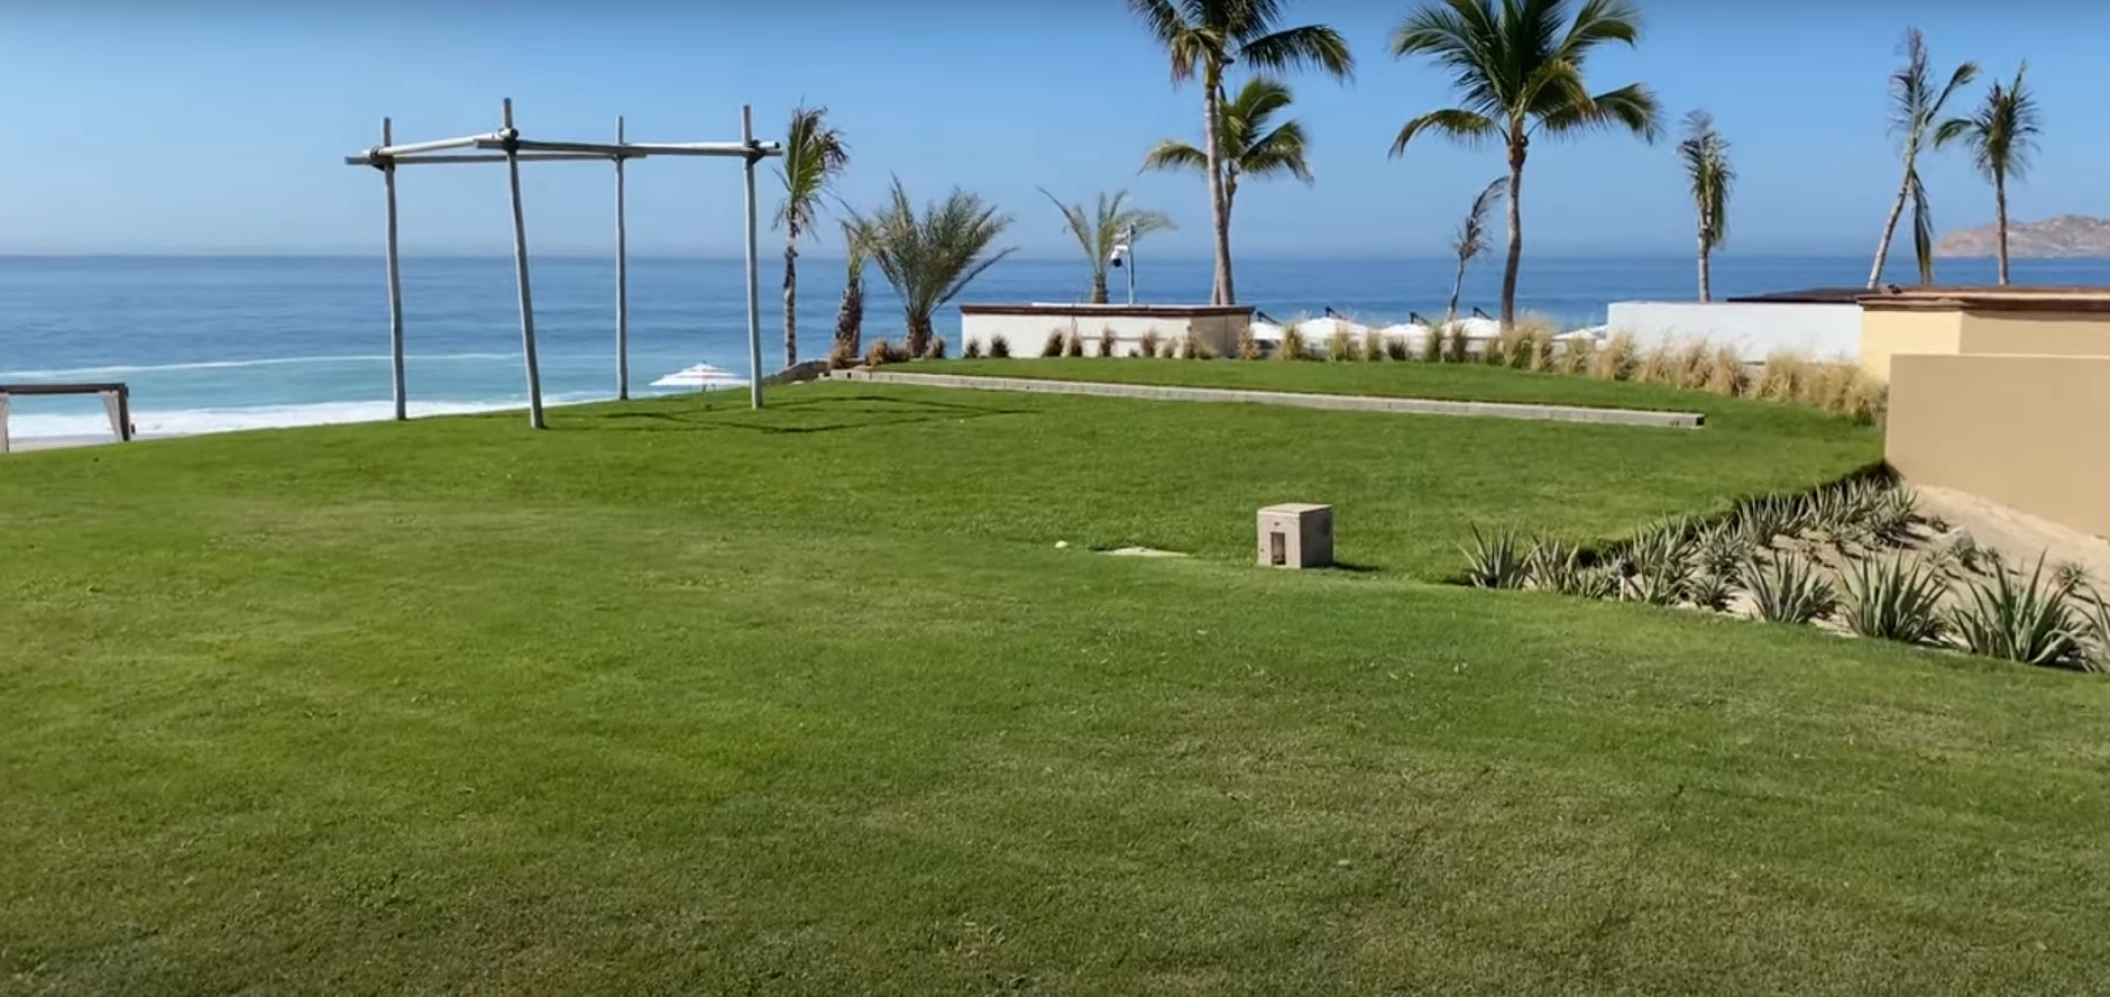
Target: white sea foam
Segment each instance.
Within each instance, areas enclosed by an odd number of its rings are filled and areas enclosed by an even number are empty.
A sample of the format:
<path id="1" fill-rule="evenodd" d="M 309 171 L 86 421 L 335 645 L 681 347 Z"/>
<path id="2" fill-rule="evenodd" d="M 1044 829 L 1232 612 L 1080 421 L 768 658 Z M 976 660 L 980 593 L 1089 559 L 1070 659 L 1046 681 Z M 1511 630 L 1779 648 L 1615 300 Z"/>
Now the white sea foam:
<path id="1" fill-rule="evenodd" d="M 311 404 L 169 410 L 137 410 L 132 413 L 134 425 L 141 436 L 176 436 L 267 428 L 281 428 L 388 420 L 393 414 L 393 404 L 387 400 Z M 111 428 L 105 413 L 42 414 L 17 412 L 9 419 L 9 434 L 18 439 L 109 437 Z M 412 417 L 462 414 L 526 408 L 524 400 L 511 399 L 480 402 L 411 402 L 406 408 Z M 608 400 L 610 396 L 599 392 L 547 396 L 545 405 L 556 406 Z"/>
<path id="2" fill-rule="evenodd" d="M 59 369 L 0 371 L 0 380 L 79 378 L 107 377 L 171 371 L 225 369 L 293 365 L 324 365 L 386 362 L 391 358 L 385 354 L 373 355 L 356 355 L 266 358 L 243 360 L 206 361 L 166 364 L 97 366 Z M 517 354 L 490 353 L 406 355 L 406 362 L 421 362 L 463 360 L 516 360 Z"/>

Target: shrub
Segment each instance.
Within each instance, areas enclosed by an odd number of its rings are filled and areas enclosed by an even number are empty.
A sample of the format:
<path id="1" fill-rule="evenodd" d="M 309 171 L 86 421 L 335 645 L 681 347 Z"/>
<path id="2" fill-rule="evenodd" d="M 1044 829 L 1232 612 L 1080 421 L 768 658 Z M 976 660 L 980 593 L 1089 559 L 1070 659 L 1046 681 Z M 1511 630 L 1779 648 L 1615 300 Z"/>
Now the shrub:
<path id="1" fill-rule="evenodd" d="M 1103 326 L 1098 338 L 1098 350 L 1097 355 L 1103 357 L 1114 357 L 1117 344 L 1117 335 L 1110 326 Z"/>
<path id="2" fill-rule="evenodd" d="M 1369 361 L 1381 361 L 1386 359 L 1386 350 L 1387 344 L 1384 335 L 1379 331 L 1372 329 L 1365 332 L 1362 342 L 1361 351 L 1362 359 Z"/>
<path id="3" fill-rule="evenodd" d="M 1642 383 L 1663 385 L 1675 387 L 1679 385 L 1679 356 L 1667 339 L 1659 342 L 1642 355 L 1630 379 Z"/>
<path id="4" fill-rule="evenodd" d="M 1406 338 L 1402 335 L 1385 338 L 1382 345 L 1386 357 L 1393 361 L 1407 361 L 1412 359 Z"/>
<path id="5" fill-rule="evenodd" d="M 1790 350 L 1777 350 L 1769 354 L 1750 393 L 1760 399 L 1775 401 L 1791 401 L 1798 397 L 1811 365 L 1807 358 L 1799 352 Z"/>
<path id="6" fill-rule="evenodd" d="M 942 336 L 932 336 L 927 342 L 922 359 L 931 360 L 941 360 L 946 358 L 947 352 L 947 342 Z"/>
<path id="7" fill-rule="evenodd" d="M 1637 365 L 1638 342 L 1633 333 L 1621 331 L 1612 335 L 1594 352 L 1590 367 L 1590 376 L 1602 380 L 1626 380 L 1631 378 Z"/>
<path id="8" fill-rule="evenodd" d="M 963 358 L 968 359 L 979 359 L 982 355 L 982 348 L 979 340 L 968 339 L 962 353 Z"/>
<path id="9" fill-rule="evenodd" d="M 997 335 L 990 338 L 988 353 L 989 358 L 1010 358 L 1012 354 L 1007 338 L 1001 335 Z"/>
<path id="10" fill-rule="evenodd" d="M 1257 339 L 1255 338 L 1250 325 L 1239 332 L 1237 358 L 1243 360 L 1252 360 L 1260 358 L 1261 354 Z"/>
<path id="11" fill-rule="evenodd" d="M 1442 361 L 1445 357 L 1446 335 L 1446 328 L 1442 326 L 1431 326 L 1421 342 L 1419 356 L 1422 361 L 1433 363 Z"/>
<path id="12" fill-rule="evenodd" d="M 1833 587 L 1809 561 L 1797 555 L 1781 554 L 1765 565 L 1750 565 L 1743 574 L 1759 618 L 1773 622 L 1808 623 L 1830 611 L 1836 601 Z"/>
<path id="13" fill-rule="evenodd" d="M 884 339 L 875 339 L 867 349 L 864 360 L 866 367 L 877 367 L 896 360 L 896 350 Z"/>
<path id="14" fill-rule="evenodd" d="M 1858 369 L 1837 363 L 1820 363 L 1811 365 L 1797 383 L 1795 401 L 1828 412 L 1839 412 L 1843 410 L 1852 387 L 1852 376 Z"/>
<path id="15" fill-rule="evenodd" d="M 1159 354 L 1160 338 L 1158 333 L 1153 329 L 1144 333 L 1140 340 L 1140 355 L 1147 358 L 1156 358 Z"/>
<path id="16" fill-rule="evenodd" d="M 1988 581 L 1966 585 L 1967 600 L 1952 608 L 1947 620 L 1966 649 L 1983 656 L 2044 666 L 2076 666 L 2083 663 L 2084 650 L 2079 639 L 2087 624 L 2070 609 L 2065 592 L 2044 578 L 2044 562 L 2041 556 L 2027 580 L 2018 572 L 1997 566 Z"/>
<path id="17" fill-rule="evenodd" d="M 1064 356 L 1074 358 L 1084 356 L 1083 341 L 1082 336 L 1074 333 L 1067 336 L 1064 341 Z"/>
<path id="18" fill-rule="evenodd" d="M 1305 359 L 1306 347 L 1300 332 L 1295 327 L 1284 327 L 1275 358 L 1279 360 L 1296 360 Z"/>
<path id="19" fill-rule="evenodd" d="M 1452 326 L 1448 330 L 1444 340 L 1444 350 L 1443 359 L 1448 362 L 1459 363 L 1467 362 L 1470 358 L 1471 340 L 1463 326 Z"/>
<path id="20" fill-rule="evenodd" d="M 1703 337 L 1688 342 L 1678 350 L 1673 361 L 1675 386 L 1688 389 L 1700 389 L 1705 387 L 1712 367 L 1712 346 L 1708 338 Z"/>
<path id="21" fill-rule="evenodd" d="M 1862 636 L 1922 644 L 1938 640 L 1946 629 L 1939 604 L 1948 587 L 1939 572 L 1901 556 L 1881 559 L 1870 558 L 1857 561 L 1842 578 L 1844 593 L 1842 616 L 1849 629 Z"/>
<path id="22" fill-rule="evenodd" d="M 1526 577 L 1525 555 L 1514 532 L 1507 529 L 1484 537 L 1477 526 L 1472 526 L 1473 546 L 1460 548 L 1468 560 L 1467 579 L 1475 587 L 1505 589 L 1522 588 Z"/>
<path id="23" fill-rule="evenodd" d="M 1552 370 L 1555 344 L 1554 333 L 1550 327 L 1540 323 L 1527 329 L 1524 367 L 1534 372 L 1548 372 Z"/>
<path id="24" fill-rule="evenodd" d="M 1487 342 L 1483 358 L 1484 363 L 1496 366 L 1520 367 L 1528 362 L 1528 337 L 1519 324 L 1499 329 L 1497 336 Z"/>
<path id="25" fill-rule="evenodd" d="M 1721 395 L 1734 396 L 1743 394 L 1747 386 L 1747 377 L 1744 363 L 1736 347 L 1724 345 L 1716 351 L 1706 371 L 1702 386 L 1705 390 Z"/>
<path id="26" fill-rule="evenodd" d="M 1360 359 L 1359 345 L 1355 336 L 1347 330 L 1338 328 L 1329 335 L 1327 346 L 1327 358 L 1332 361 L 1354 361 Z"/>
<path id="27" fill-rule="evenodd" d="M 1590 373 L 1597 341 L 1593 337 L 1577 336 L 1560 342 L 1556 351 L 1553 366 L 1558 373 L 1570 375 L 1582 375 Z"/>
<path id="28" fill-rule="evenodd" d="M 1065 353 L 1069 337 L 1063 330 L 1058 329 L 1050 332 L 1045 342 L 1041 353 L 1041 357 L 1059 357 Z"/>
<path id="29" fill-rule="evenodd" d="M 1206 344 L 1192 334 L 1179 340 L 1179 356 L 1184 359 L 1213 359 L 1214 355 Z"/>
<path id="30" fill-rule="evenodd" d="M 838 370 L 846 369 L 856 365 L 858 360 L 856 352 L 847 342 L 838 340 L 832 345 L 828 358 L 828 365 L 831 370 Z"/>

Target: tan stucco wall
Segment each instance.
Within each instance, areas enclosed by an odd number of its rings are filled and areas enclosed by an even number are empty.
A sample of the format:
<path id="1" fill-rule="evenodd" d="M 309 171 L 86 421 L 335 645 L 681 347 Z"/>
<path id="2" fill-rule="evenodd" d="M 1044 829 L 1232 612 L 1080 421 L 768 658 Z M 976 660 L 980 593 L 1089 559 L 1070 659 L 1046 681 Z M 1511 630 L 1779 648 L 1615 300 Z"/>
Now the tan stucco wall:
<path id="1" fill-rule="evenodd" d="M 1909 482 L 1957 489 L 2100 536 L 2110 536 L 2110 461 L 2103 460 L 2098 435 L 2110 428 L 2110 357 L 2003 355 L 1899 355 L 1889 359 L 1890 389 L 1886 427 L 1886 458 Z"/>
<path id="2" fill-rule="evenodd" d="M 1877 379 L 1891 379 L 1892 357 L 1899 354 L 1955 354 L 1961 352 L 1962 312 L 1955 310 L 1888 309 L 1864 307 L 1861 320 L 1860 366 Z"/>
<path id="3" fill-rule="evenodd" d="M 2082 356 L 2110 356 L 2110 313 L 2056 312 L 1993 312 L 1969 310 L 1962 313 L 1960 352 L 1968 354 L 2016 354 Z"/>

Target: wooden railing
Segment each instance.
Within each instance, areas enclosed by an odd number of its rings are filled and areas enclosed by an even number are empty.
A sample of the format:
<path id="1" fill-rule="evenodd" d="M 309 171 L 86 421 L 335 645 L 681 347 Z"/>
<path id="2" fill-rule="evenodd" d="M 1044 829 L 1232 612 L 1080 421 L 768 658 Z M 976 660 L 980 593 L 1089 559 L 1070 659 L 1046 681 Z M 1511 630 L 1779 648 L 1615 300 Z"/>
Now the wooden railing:
<path id="1" fill-rule="evenodd" d="M 130 441 L 134 435 L 129 404 L 129 390 L 126 384 L 119 382 L 99 382 L 95 383 L 27 384 L 0 384 L 0 453 L 7 453 L 10 448 L 7 426 L 9 403 L 12 396 L 77 395 L 93 394 L 101 396 L 110 419 L 113 432 L 119 441 Z"/>

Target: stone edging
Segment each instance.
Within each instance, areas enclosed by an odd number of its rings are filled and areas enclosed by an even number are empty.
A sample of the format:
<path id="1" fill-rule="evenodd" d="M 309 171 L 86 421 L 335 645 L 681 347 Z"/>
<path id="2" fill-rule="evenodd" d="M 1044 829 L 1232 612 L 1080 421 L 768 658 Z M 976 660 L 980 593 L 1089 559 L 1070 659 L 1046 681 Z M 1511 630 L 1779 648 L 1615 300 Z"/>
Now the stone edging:
<path id="1" fill-rule="evenodd" d="M 858 368 L 831 372 L 830 378 L 934 387 L 1093 395 L 1155 400 L 1252 403 L 1324 409 L 1483 417 L 1694 429 L 1704 426 L 1702 414 L 1540 404 L 1460 401 L 1134 384 L 901 372 Z"/>

